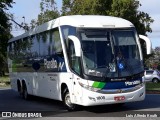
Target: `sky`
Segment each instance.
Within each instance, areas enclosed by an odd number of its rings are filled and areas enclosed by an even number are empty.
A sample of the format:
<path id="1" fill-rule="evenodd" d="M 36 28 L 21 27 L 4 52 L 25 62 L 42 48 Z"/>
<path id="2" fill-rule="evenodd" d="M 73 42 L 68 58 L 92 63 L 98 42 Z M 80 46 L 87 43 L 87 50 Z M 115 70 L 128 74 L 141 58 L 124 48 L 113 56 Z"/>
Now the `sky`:
<path id="1" fill-rule="evenodd" d="M 29 24 L 32 19 L 37 19 L 37 15 L 40 13 L 40 9 L 39 4 L 41 1 L 42 0 L 14 0 L 15 4 L 13 4 L 13 8 L 9 9 L 9 12 L 14 14 L 15 18 L 15 20 L 19 23 L 25 22 Z M 152 47 L 154 48 L 156 47 L 160 47 L 160 14 L 159 10 L 160 0 L 139 0 L 142 5 L 139 9 L 141 11 L 143 11 L 149 14 L 151 18 L 152 18 L 154 19 L 154 23 L 151 24 L 152 32 L 153 33 L 147 33 L 148 36 L 152 43 Z M 15 36 L 22 34 L 24 31 L 21 29 L 17 29 L 13 27 L 12 34 Z M 62 0 L 55 0 L 57 4 L 59 11 L 62 5 Z M 21 17 L 25 16 L 25 19 Z"/>

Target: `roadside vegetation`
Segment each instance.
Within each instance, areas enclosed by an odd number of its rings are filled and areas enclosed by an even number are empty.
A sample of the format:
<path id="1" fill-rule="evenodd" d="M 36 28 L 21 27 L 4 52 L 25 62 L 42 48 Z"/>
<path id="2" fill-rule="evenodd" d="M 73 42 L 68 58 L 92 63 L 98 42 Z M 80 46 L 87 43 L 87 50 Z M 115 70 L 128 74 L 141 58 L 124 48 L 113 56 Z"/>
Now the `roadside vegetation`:
<path id="1" fill-rule="evenodd" d="M 155 91 L 153 90 L 157 91 L 160 91 L 160 81 L 159 83 L 155 83 L 149 82 L 147 83 L 146 84 L 146 90 L 149 91 Z"/>
<path id="2" fill-rule="evenodd" d="M 9 76 L 2 76 L 4 77 L 0 77 L 0 87 L 6 87 L 10 86 L 10 81 Z"/>

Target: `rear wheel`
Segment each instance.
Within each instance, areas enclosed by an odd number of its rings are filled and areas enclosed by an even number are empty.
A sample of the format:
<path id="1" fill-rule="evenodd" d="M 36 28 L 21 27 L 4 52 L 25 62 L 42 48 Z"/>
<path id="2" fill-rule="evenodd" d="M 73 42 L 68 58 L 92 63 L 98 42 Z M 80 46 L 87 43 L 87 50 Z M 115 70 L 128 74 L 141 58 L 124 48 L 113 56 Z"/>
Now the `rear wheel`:
<path id="1" fill-rule="evenodd" d="M 29 96 L 26 85 L 24 83 L 23 88 L 23 90 L 22 95 L 25 100 L 28 100 L 30 98 L 30 94 Z"/>
<path id="2" fill-rule="evenodd" d="M 158 79 L 156 78 L 155 77 L 152 81 L 154 82 L 152 83 L 158 83 Z"/>
<path id="3" fill-rule="evenodd" d="M 65 89 L 63 95 L 63 102 L 68 111 L 72 111 L 77 110 L 77 105 L 76 105 L 72 103 L 71 102 L 70 94 L 69 93 L 68 89 Z"/>

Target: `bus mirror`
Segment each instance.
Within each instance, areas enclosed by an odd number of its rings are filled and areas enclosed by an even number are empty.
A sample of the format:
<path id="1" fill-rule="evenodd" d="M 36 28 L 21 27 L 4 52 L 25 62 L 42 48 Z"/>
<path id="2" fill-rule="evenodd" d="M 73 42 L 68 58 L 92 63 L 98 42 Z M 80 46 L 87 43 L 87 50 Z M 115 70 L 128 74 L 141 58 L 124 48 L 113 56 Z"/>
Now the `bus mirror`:
<path id="1" fill-rule="evenodd" d="M 81 45 L 79 40 L 76 36 L 70 35 L 68 36 L 69 40 L 72 40 L 75 48 L 75 55 L 78 57 L 82 56 L 81 55 Z"/>
<path id="2" fill-rule="evenodd" d="M 151 54 L 152 49 L 152 45 L 150 39 L 148 37 L 141 35 L 139 35 L 139 38 L 143 39 L 146 43 L 146 50 L 148 55 Z"/>

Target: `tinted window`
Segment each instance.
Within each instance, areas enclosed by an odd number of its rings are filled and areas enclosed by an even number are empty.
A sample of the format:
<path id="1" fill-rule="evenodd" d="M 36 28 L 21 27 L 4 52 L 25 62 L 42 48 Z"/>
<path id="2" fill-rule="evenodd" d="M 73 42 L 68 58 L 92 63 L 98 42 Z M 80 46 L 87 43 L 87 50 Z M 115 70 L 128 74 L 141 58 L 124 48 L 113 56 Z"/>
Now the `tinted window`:
<path id="1" fill-rule="evenodd" d="M 153 74 L 153 71 L 146 71 L 146 75 L 150 75 Z"/>
<path id="2" fill-rule="evenodd" d="M 68 41 L 67 40 L 69 35 L 73 35 L 76 36 L 76 28 L 71 26 L 68 26 L 64 25 L 66 26 L 61 26 L 62 35 L 63 39 L 65 42 L 65 43 L 67 46 L 68 48 Z"/>
<path id="3" fill-rule="evenodd" d="M 44 33 L 39 33 L 35 35 L 31 36 L 29 36 L 20 40 L 15 41 L 9 44 L 9 55 L 12 60 L 13 60 L 11 65 L 12 69 L 12 72 L 31 72 L 35 71 L 40 72 L 51 72 L 66 71 L 66 70 L 63 53 L 62 48 L 61 41 L 58 29 L 51 29 L 53 30 L 42 32 Z"/>

